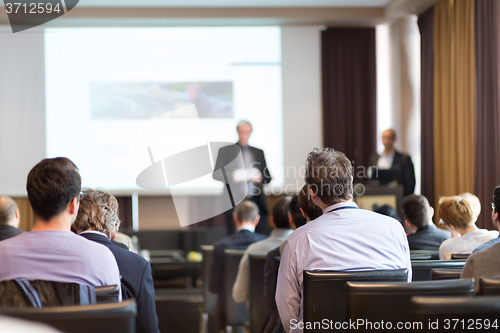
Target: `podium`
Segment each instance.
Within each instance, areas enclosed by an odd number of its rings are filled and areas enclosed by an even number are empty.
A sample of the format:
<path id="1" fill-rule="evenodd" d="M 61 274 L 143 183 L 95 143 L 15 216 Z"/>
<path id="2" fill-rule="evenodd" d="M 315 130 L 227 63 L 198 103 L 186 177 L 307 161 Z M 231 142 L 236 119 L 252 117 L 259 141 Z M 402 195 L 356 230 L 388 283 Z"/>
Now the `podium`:
<path id="1" fill-rule="evenodd" d="M 401 206 L 404 193 L 403 185 L 399 184 L 374 185 L 359 184 L 354 184 L 354 200 L 360 208 L 373 211 L 378 207 L 385 205 L 388 205 L 396 209 L 401 221 L 404 221 L 404 217 Z"/>

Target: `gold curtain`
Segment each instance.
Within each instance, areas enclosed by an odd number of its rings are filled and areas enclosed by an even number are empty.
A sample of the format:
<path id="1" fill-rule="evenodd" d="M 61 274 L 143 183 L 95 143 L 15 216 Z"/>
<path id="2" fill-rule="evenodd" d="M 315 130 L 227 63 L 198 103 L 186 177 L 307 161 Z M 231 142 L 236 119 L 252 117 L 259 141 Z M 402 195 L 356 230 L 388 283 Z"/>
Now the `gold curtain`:
<path id="1" fill-rule="evenodd" d="M 435 190 L 436 206 L 440 196 L 447 195 L 456 195 L 463 192 L 474 192 L 474 130 L 475 108 L 475 63 L 474 40 L 474 0 L 444 0 L 435 5 L 434 24 L 434 150 Z"/>
<path id="2" fill-rule="evenodd" d="M 33 214 L 29 201 L 27 197 L 13 197 L 12 199 L 17 203 L 19 211 L 20 211 L 20 220 L 19 229 L 21 229 L 27 231 L 31 230 L 33 221 Z"/>

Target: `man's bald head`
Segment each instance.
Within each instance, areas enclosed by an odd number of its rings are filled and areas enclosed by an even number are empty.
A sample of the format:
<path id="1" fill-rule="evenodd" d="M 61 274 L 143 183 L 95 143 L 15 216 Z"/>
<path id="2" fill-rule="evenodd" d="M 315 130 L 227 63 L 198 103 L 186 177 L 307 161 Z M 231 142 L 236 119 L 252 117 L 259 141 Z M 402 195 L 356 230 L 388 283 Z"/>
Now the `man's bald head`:
<path id="1" fill-rule="evenodd" d="M 18 208 L 16 202 L 12 198 L 8 197 L 0 197 L 0 225 L 9 225 L 13 226 L 17 228 L 19 224 L 19 213 Z"/>

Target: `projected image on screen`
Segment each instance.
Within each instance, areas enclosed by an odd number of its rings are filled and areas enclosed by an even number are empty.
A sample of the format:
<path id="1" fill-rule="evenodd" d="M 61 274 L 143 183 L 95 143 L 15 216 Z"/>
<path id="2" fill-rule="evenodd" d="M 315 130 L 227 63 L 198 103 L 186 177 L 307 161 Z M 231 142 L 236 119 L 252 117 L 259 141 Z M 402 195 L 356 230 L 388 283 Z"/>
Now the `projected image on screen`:
<path id="1" fill-rule="evenodd" d="M 82 186 L 115 191 L 145 191 L 136 185 L 136 179 L 140 173 L 154 163 L 177 153 L 211 142 L 224 142 L 233 143 L 237 141 L 236 123 L 243 119 L 251 122 L 254 128 L 248 144 L 264 150 L 268 167 L 272 175 L 272 186 L 284 186 L 282 92 L 281 31 L 279 27 L 173 27 L 165 28 L 45 28 L 44 41 L 45 49 L 46 157 L 66 156 L 76 162 L 82 177 Z M 208 175 L 201 180 L 179 184 L 186 195 L 215 194 L 222 192 L 222 184 Z M 190 106 L 196 107 L 198 117 L 172 116 L 174 110 Z M 154 130 L 145 130 L 143 126 L 159 117 L 160 126 Z M 193 137 L 201 137 L 194 145 L 188 144 Z M 174 143 L 166 150 L 164 143 Z"/>
<path id="2" fill-rule="evenodd" d="M 233 82 L 212 82 L 146 83 L 97 82 L 91 82 L 89 89 L 90 116 L 94 119 L 149 119 L 161 115 L 167 110 L 173 110 L 194 104 L 200 118 L 232 118 L 234 114 L 233 109 Z"/>

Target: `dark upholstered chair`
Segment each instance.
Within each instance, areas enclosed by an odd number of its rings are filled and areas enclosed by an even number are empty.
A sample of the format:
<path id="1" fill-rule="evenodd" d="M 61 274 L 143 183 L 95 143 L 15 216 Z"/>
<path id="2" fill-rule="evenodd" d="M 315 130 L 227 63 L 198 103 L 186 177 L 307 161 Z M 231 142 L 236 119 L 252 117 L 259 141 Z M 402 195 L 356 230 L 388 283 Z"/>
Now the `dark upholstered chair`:
<path id="1" fill-rule="evenodd" d="M 217 295 L 209 291 L 209 283 L 210 271 L 213 261 L 214 245 L 202 245 L 201 250 L 203 257 L 202 271 L 203 291 L 203 304 L 201 316 L 200 329 L 200 333 L 208 333 L 208 320 L 210 315 L 213 316 L 215 315 L 215 307 L 217 300 Z"/>
<path id="2" fill-rule="evenodd" d="M 355 322 L 360 319 L 372 323 L 384 321 L 388 325 L 392 325 L 398 332 L 403 331 L 410 332 L 411 329 L 397 328 L 398 322 L 411 322 L 410 304 L 412 296 L 473 296 L 474 284 L 473 279 L 461 279 L 459 280 L 427 281 L 410 283 L 400 282 L 393 283 L 381 282 L 347 282 L 348 304 L 349 321 Z M 354 330 L 349 330 L 355 332 L 370 332 L 374 330 L 373 327 L 361 325 Z"/>
<path id="3" fill-rule="evenodd" d="M 456 279 L 460 279 L 462 271 L 462 269 L 448 269 L 442 268 L 444 269 L 437 268 L 433 268 L 431 271 L 431 280 L 445 280 Z"/>
<path id="4" fill-rule="evenodd" d="M 232 297 L 232 291 L 239 267 L 239 263 L 245 250 L 225 250 L 224 257 L 225 262 L 224 275 L 224 286 L 225 308 L 225 326 L 227 332 L 232 332 L 234 327 L 248 326 L 249 322 L 249 312 L 246 305 L 246 302 L 240 303 L 235 302 Z"/>
<path id="5" fill-rule="evenodd" d="M 96 299 L 94 287 L 89 285 L 73 283 L 67 283 L 39 280 L 33 280 L 31 281 L 19 279 L 0 282 L 0 306 L 15 307 L 28 307 L 39 308 L 51 306 L 87 305 L 96 303 Z"/>
<path id="6" fill-rule="evenodd" d="M 500 277 L 481 277 L 479 283 L 479 288 L 478 295 L 500 295 Z"/>
<path id="7" fill-rule="evenodd" d="M 98 304 L 105 303 L 115 303 L 119 301 L 119 286 L 117 285 L 110 285 L 108 286 L 101 286 L 95 287 L 95 290 L 96 300 Z"/>
<path id="8" fill-rule="evenodd" d="M 444 269 L 442 268 L 451 269 L 462 269 L 465 264 L 466 260 L 416 260 L 411 262 L 412 268 L 412 281 L 431 281 L 431 272 L 433 268 L 440 269 Z"/>
<path id="9" fill-rule="evenodd" d="M 264 282 L 263 278 L 264 274 L 264 267 L 267 255 L 249 255 L 250 279 L 249 290 L 250 312 L 250 333 L 261 333 L 264 329 L 271 312 L 264 300 Z"/>
<path id="10" fill-rule="evenodd" d="M 470 255 L 470 253 L 466 253 L 468 254 L 452 254 L 451 257 L 452 260 L 456 260 L 467 259 Z"/>
<path id="11" fill-rule="evenodd" d="M 439 260 L 439 250 L 437 249 L 435 250 L 410 250 L 410 256 L 411 258 L 416 257 L 426 256 L 430 256 L 432 257 L 427 260 Z"/>
<path id="12" fill-rule="evenodd" d="M 347 302 L 346 281 L 395 282 L 405 282 L 407 279 L 407 269 L 399 269 L 397 270 L 382 270 L 342 272 L 336 271 L 303 271 L 303 286 L 304 322 L 321 322 L 325 319 L 335 322 L 345 322 L 347 319 Z M 318 329 L 309 329 L 305 326 L 304 333 L 319 332 L 330 332 L 330 330 Z M 331 330 L 331 332 L 346 332 L 341 328 L 340 330 Z"/>
<path id="13" fill-rule="evenodd" d="M 458 332 L 487 331 L 485 328 L 489 327 L 489 330 L 497 332 L 500 325 L 499 321 L 500 305 L 500 297 L 496 296 L 486 296 L 482 297 L 414 297 L 411 301 L 412 323 L 423 323 L 419 328 L 414 327 L 413 332 Z"/>
<path id="14" fill-rule="evenodd" d="M 124 302 L 76 306 L 71 306 L 36 308 L 22 308 L 0 307 L 0 315 L 10 316 L 32 321 L 45 323 L 67 333 L 107 333 L 111 332 L 130 333 L 135 333 L 136 304 L 134 300 L 128 300 Z"/>

